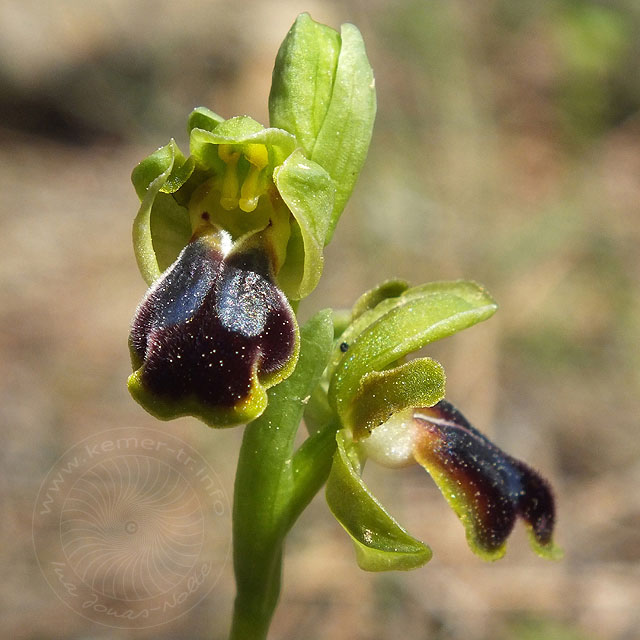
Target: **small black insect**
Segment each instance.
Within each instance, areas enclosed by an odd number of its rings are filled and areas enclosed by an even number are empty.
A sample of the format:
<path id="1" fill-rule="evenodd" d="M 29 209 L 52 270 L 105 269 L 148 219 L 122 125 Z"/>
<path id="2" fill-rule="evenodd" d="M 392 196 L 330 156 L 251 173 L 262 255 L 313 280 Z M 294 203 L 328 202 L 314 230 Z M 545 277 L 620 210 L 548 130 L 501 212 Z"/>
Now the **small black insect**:
<path id="1" fill-rule="evenodd" d="M 340 345 L 340 349 L 343 353 L 347 351 L 349 347 L 349 346 L 346 342 L 342 342 Z"/>

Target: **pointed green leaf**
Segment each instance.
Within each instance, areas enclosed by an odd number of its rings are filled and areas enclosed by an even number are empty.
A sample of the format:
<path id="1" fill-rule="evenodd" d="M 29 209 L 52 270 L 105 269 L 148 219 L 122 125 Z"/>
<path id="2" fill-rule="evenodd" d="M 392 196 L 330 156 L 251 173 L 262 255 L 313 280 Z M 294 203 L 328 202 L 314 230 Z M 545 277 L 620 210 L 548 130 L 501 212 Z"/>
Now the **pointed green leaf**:
<path id="1" fill-rule="evenodd" d="M 392 369 L 380 372 L 374 371 L 368 373 L 364 376 L 358 389 L 343 418 L 344 426 L 350 430 L 356 440 L 367 437 L 373 429 L 387 421 L 394 413 L 410 407 L 428 407 L 434 405 L 444 397 L 445 389 L 445 376 L 443 367 L 437 362 L 429 358 L 416 359 Z"/>
<path id="2" fill-rule="evenodd" d="M 414 538 L 397 523 L 370 492 L 362 480 L 360 465 L 344 430 L 337 433 L 337 448 L 327 484 L 326 491 L 327 502 L 334 516 L 351 537 L 355 547 L 358 565 L 365 571 L 409 570 L 420 567 L 430 560 L 432 553 L 428 546 Z"/>
<path id="3" fill-rule="evenodd" d="M 358 390 L 362 378 L 371 371 L 381 371 L 401 358 L 433 341 L 443 338 L 488 318 L 496 311 L 497 305 L 485 290 L 476 283 L 463 281 L 432 283 L 408 290 L 401 296 L 384 300 L 373 309 L 364 313 L 343 334 L 341 338 L 349 346 L 343 354 L 339 346 L 335 349 L 332 362 L 333 374 L 329 391 L 330 400 L 342 418 L 346 414 L 349 404 Z"/>
<path id="4" fill-rule="evenodd" d="M 322 253 L 326 231 L 329 223 L 334 200 L 334 186 L 330 177 L 322 167 L 306 158 L 299 148 L 291 154 L 281 166 L 276 168 L 273 178 L 281 197 L 293 215 L 297 224 L 292 226 L 287 252 L 287 258 L 278 276 L 279 282 L 285 292 L 293 299 L 303 298 L 315 288 L 322 273 L 323 260 Z"/>
<path id="5" fill-rule="evenodd" d="M 148 285 L 154 282 L 160 275 L 176 258 L 191 236 L 191 229 L 187 210 L 183 207 L 179 206 L 171 195 L 161 192 L 167 184 L 175 184 L 187 179 L 192 169 L 172 139 L 166 146 L 159 149 L 135 167 L 132 173 L 132 181 L 142 202 L 133 225 L 133 241 L 136 258 L 141 274 Z M 185 165 L 187 170 L 181 171 Z"/>

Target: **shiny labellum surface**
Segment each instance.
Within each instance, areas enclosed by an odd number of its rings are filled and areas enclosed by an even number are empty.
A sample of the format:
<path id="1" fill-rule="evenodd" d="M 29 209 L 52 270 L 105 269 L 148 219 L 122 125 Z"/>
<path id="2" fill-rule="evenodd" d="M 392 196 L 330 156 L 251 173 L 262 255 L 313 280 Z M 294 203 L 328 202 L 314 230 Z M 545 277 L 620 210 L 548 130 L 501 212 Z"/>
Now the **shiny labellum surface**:
<path id="1" fill-rule="evenodd" d="M 139 368 L 130 379 L 129 387 L 136 399 L 152 413 L 166 419 L 189 414 L 198 416 L 213 426 L 240 423 L 261 414 L 266 402 L 264 389 L 287 376 L 295 364 L 298 345 L 298 332 L 294 315 L 286 298 L 273 282 L 265 252 L 257 247 L 233 251 L 225 257 L 213 237 L 204 236 L 191 242 L 157 283 L 151 287 L 138 309 L 132 324 L 130 342 L 134 366 Z"/>
<path id="2" fill-rule="evenodd" d="M 504 554 L 506 540 L 513 528 L 517 517 L 522 518 L 529 529 L 532 546 L 540 555 L 553 557 L 559 553 L 553 546 L 552 536 L 555 519 L 554 499 L 548 484 L 540 475 L 525 464 L 506 454 L 470 424 L 454 406 L 443 400 L 432 407 L 415 409 L 413 415 L 415 428 L 414 454 L 417 461 L 431 474 L 445 497 L 464 523 L 470 545 L 475 552 L 488 559 L 497 559 Z"/>

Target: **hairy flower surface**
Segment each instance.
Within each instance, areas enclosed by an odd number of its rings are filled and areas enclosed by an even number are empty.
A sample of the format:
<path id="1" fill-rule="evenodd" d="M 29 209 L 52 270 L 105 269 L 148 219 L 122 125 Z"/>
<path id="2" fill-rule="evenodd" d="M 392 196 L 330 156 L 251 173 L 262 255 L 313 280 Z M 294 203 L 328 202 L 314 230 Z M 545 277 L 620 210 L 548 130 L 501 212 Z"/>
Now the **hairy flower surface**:
<path id="1" fill-rule="evenodd" d="M 225 234 L 220 233 L 199 236 L 185 247 L 175 262 L 149 290 L 139 307 L 132 324 L 130 343 L 134 371 L 129 380 L 129 388 L 134 397 L 150 412 L 164 420 L 184 415 L 195 415 L 211 426 L 230 426 L 251 420 L 262 413 L 267 401 L 265 389 L 286 377 L 295 365 L 299 344 L 297 322 L 287 299 L 274 283 L 268 255 L 256 238 L 246 246 L 236 246 L 226 254 L 224 248 Z"/>
<path id="2" fill-rule="evenodd" d="M 527 524 L 533 549 L 542 556 L 552 557 L 557 554 L 552 539 L 555 517 L 554 499 L 548 483 L 529 466 L 505 453 L 469 423 L 465 417 L 449 402 L 442 400 L 432 407 L 418 407 L 401 412 L 373 432 L 371 436 L 362 442 L 365 453 L 384 466 L 399 466 L 418 463 L 431 475 L 447 501 L 465 526 L 468 541 L 473 551 L 489 560 L 497 559 L 505 554 L 507 540 L 518 517 Z"/>

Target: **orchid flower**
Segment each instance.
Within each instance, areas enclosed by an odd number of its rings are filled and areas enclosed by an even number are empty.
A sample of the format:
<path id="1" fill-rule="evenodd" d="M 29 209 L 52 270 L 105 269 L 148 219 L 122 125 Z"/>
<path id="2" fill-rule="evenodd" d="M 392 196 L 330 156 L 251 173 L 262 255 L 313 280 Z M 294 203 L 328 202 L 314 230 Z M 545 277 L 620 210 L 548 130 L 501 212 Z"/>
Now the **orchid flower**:
<path id="1" fill-rule="evenodd" d="M 375 111 L 373 77 L 358 29 L 344 24 L 341 35 L 304 14 L 299 17 L 280 49 L 270 101 L 271 127 L 266 128 L 246 115 L 225 119 L 204 107 L 195 109 L 187 120 L 191 154 L 186 158 L 173 140 L 140 163 L 133 171 L 132 180 L 141 202 L 133 230 L 134 247 L 140 272 L 150 288 L 139 307 L 132 324 L 130 346 L 133 370 L 128 386 L 134 398 L 160 420 L 192 414 L 213 427 L 240 425 L 258 417 L 267 406 L 267 389 L 285 379 L 295 367 L 299 349 L 299 331 L 291 303 L 309 295 L 319 281 L 323 266 L 323 248 L 329 241 L 366 157 Z"/>
<path id="2" fill-rule="evenodd" d="M 296 314 L 298 303 L 314 290 L 323 272 L 323 254 L 353 189 L 368 150 L 376 110 L 375 85 L 360 33 L 353 25 L 343 25 L 339 33 L 304 14 L 297 19 L 277 54 L 269 103 L 269 128 L 244 115 L 225 119 L 206 108 L 196 108 L 188 118 L 189 155 L 185 157 L 174 140 L 147 157 L 133 171 L 132 180 L 141 203 L 132 232 L 139 269 L 149 288 L 133 318 L 129 342 L 133 370 L 128 383 L 131 394 L 148 412 L 163 420 L 192 415 L 212 427 L 246 426 L 236 474 L 233 520 L 234 562 L 237 589 L 231 639 L 265 639 L 280 590 L 284 539 L 299 515 L 325 483 L 328 506 L 354 542 L 359 567 L 371 571 L 415 569 L 432 558 L 429 547 L 409 534 L 373 496 L 361 476 L 366 460 L 392 467 L 422 465 L 462 522 L 472 551 L 491 561 L 503 556 L 507 539 L 518 518 L 528 527 L 534 551 L 551 559 L 560 555 L 553 541 L 555 509 L 550 485 L 534 470 L 499 449 L 446 400 L 443 365 L 428 357 L 411 358 L 418 349 L 491 317 L 498 307 L 484 288 L 471 281 L 435 282 L 410 288 L 405 281 L 389 280 L 360 297 L 350 312 L 320 311 L 299 328 Z M 295 439 L 302 421 L 310 434 L 298 448 Z"/>

